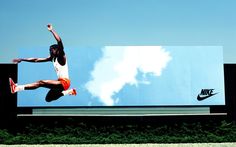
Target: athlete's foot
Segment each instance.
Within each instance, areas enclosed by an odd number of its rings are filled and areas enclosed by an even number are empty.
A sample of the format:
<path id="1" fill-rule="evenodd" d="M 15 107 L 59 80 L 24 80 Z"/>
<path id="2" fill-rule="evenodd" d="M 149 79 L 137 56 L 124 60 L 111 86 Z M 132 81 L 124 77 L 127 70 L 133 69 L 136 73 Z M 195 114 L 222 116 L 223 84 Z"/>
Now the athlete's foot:
<path id="1" fill-rule="evenodd" d="M 69 95 L 77 95 L 77 92 L 75 88 L 74 88 L 70 90 Z"/>
<path id="2" fill-rule="evenodd" d="M 16 86 L 17 86 L 11 78 L 9 78 L 9 82 L 11 93 L 15 93 L 16 91 Z"/>

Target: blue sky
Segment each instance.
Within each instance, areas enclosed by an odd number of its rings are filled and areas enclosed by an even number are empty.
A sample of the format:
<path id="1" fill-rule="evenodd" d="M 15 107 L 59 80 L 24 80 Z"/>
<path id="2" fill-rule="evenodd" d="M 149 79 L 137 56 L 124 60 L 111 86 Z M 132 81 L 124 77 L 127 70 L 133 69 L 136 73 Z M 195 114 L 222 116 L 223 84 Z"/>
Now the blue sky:
<path id="1" fill-rule="evenodd" d="M 69 47 L 65 49 L 68 60 L 71 83 L 71 88 L 76 88 L 78 92 L 78 96 L 65 96 L 55 101 L 49 103 L 45 101 L 45 97 L 49 89 L 41 88 L 30 91 L 24 91 L 18 92 L 18 106 L 140 106 L 193 105 L 224 105 L 224 98 L 223 59 L 221 46 L 102 46 L 100 47 Z M 57 79 L 53 66 L 51 62 L 45 63 L 29 63 L 21 62 L 19 65 L 18 84 L 24 84 L 29 83 L 43 79 Z M 48 49 L 43 50 L 39 47 L 34 49 L 20 49 L 19 52 L 20 57 L 31 57 L 36 54 L 40 57 L 48 57 Z M 215 89 L 214 93 L 219 93 L 203 101 L 198 101 L 197 96 L 204 89 Z"/>
<path id="2" fill-rule="evenodd" d="M 67 1 L 57 0 L 44 0 L 40 1 L 24 0 L 20 1 L 10 0 L 1 0 L 0 11 L 0 38 L 1 42 L 0 47 L 0 63 L 9 63 L 13 58 L 17 57 L 17 51 L 22 48 L 31 49 L 48 46 L 55 41 L 47 31 L 46 26 L 47 22 L 54 24 L 55 28 L 63 39 L 65 45 L 70 47 L 77 46 L 135 45 L 154 45 L 177 46 L 223 46 L 223 51 L 224 63 L 236 63 L 236 52 L 235 48 L 236 28 L 235 10 L 236 0 L 71 0 Z"/>

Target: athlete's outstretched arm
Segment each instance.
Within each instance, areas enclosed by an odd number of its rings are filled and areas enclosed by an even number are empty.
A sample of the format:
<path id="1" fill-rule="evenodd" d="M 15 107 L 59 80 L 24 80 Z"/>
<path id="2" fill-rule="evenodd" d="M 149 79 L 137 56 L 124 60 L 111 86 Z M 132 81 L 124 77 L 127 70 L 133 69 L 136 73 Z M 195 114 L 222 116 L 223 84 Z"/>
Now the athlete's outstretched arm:
<path id="1" fill-rule="evenodd" d="M 21 61 L 30 62 L 36 62 L 34 63 L 41 62 L 47 62 L 52 60 L 50 56 L 46 58 L 21 58 L 13 59 L 13 62 L 16 63 L 20 63 Z"/>
<path id="2" fill-rule="evenodd" d="M 62 41 L 60 37 L 53 28 L 51 24 L 48 24 L 47 26 L 48 30 L 52 33 L 58 44 L 60 50 L 63 51 L 64 48 L 63 45 Z"/>

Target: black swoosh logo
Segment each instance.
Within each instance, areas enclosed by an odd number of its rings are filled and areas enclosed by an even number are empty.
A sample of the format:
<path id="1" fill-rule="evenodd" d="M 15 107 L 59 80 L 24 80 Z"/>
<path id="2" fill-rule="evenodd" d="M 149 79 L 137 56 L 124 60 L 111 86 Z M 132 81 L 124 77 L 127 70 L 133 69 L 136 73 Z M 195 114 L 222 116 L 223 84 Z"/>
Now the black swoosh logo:
<path id="1" fill-rule="evenodd" d="M 213 93 L 215 94 L 211 94 L 206 96 L 201 96 L 200 94 L 197 96 L 197 100 L 200 101 L 201 101 L 210 97 L 217 94 L 218 93 Z"/>

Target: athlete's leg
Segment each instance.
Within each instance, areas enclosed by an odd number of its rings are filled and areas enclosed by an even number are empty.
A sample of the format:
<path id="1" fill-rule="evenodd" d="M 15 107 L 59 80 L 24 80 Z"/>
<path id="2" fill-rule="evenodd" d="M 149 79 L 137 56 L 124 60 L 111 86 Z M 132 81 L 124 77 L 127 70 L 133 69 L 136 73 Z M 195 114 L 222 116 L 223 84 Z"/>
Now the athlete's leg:
<path id="1" fill-rule="evenodd" d="M 65 90 L 63 91 L 59 89 L 50 89 L 50 90 L 47 94 L 45 100 L 48 102 L 52 102 L 50 101 L 56 100 L 62 96 L 67 95 L 76 95 L 76 90 L 74 89 Z"/>
<path id="2" fill-rule="evenodd" d="M 62 83 L 60 82 L 62 81 L 54 80 L 39 80 L 41 81 L 37 81 L 37 82 L 25 85 L 25 90 L 30 89 L 28 90 L 33 89 L 35 89 L 41 87 L 49 88 L 51 89 L 62 90 L 60 91 L 64 94 L 62 95 L 75 95 L 77 94 L 75 89 L 73 88 L 74 89 L 64 90 Z"/>
<path id="3" fill-rule="evenodd" d="M 43 87 L 53 89 L 58 89 L 63 90 L 63 85 L 62 87 L 61 81 L 55 80 L 42 80 L 29 84 L 23 85 L 19 85 L 15 84 L 13 80 L 10 78 L 9 77 L 10 89 L 11 87 L 11 92 L 14 93 L 18 91 L 27 90 L 31 90 L 36 89 L 40 87 Z"/>
<path id="4" fill-rule="evenodd" d="M 46 96 L 45 100 L 48 102 L 52 102 L 51 101 L 59 99 L 60 97 L 64 95 L 62 92 L 64 89 L 61 83 L 61 81 L 53 80 L 39 80 L 41 81 L 37 81 L 37 82 L 25 85 L 25 90 L 30 89 L 28 90 L 33 89 L 35 89 L 41 87 L 49 88 L 50 89 Z"/>
<path id="5" fill-rule="evenodd" d="M 64 95 L 62 92 L 62 90 L 54 89 L 50 89 L 50 90 L 47 94 L 45 99 L 47 102 L 51 102 L 51 101 L 59 99 L 60 97 Z"/>
<path id="6" fill-rule="evenodd" d="M 25 90 L 29 90 L 36 89 L 40 87 L 48 88 L 53 89 L 61 89 L 59 90 L 63 89 L 63 87 L 61 83 L 61 81 L 55 80 L 41 80 L 39 81 L 38 81 L 34 83 L 24 85 Z"/>

